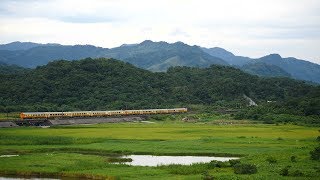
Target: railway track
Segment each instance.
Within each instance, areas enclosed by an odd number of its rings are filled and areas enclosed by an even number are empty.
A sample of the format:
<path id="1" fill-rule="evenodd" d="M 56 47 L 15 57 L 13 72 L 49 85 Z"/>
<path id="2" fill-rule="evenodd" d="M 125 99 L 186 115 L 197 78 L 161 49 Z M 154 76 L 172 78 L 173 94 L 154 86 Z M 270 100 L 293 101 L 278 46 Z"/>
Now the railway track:
<path id="1" fill-rule="evenodd" d="M 148 117 L 144 115 L 142 116 L 124 116 L 104 117 L 98 117 L 78 118 L 63 118 L 57 119 L 59 118 L 53 119 L 32 119 L 16 120 L 0 121 L 0 128 L 16 127 L 23 126 L 45 126 L 66 125 L 87 124 L 112 123 L 127 122 L 142 121 L 144 120 Z"/>

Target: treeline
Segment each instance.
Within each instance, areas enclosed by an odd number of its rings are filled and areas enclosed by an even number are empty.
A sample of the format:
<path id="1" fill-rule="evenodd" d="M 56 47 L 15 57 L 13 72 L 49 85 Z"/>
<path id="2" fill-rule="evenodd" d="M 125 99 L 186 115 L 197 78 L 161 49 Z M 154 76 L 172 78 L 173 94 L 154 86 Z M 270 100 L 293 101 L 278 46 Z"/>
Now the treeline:
<path id="1" fill-rule="evenodd" d="M 0 61 L 0 74 L 15 74 L 27 72 L 30 69 L 25 68 L 15 65 L 8 65 L 4 63 L 1 63 Z"/>
<path id="2" fill-rule="evenodd" d="M 287 78 L 266 78 L 250 75 L 232 67 L 218 66 L 212 66 L 208 68 L 175 67 L 169 68 L 167 72 L 155 73 L 134 67 L 133 65 L 112 59 L 94 59 L 88 58 L 80 61 L 54 61 L 45 66 L 41 66 L 23 73 L 13 74 L 0 74 L 1 85 L 0 112 L 15 111 L 60 111 L 83 110 L 128 109 L 153 108 L 167 108 L 181 106 L 187 107 L 191 104 L 229 108 L 242 110 L 236 116 L 242 118 L 260 119 L 267 114 L 291 114 L 297 116 L 320 116 L 320 87 Z M 242 97 L 245 94 L 261 105 L 256 108 L 247 108 L 248 102 Z M 269 100 L 273 103 L 265 103 Z"/>

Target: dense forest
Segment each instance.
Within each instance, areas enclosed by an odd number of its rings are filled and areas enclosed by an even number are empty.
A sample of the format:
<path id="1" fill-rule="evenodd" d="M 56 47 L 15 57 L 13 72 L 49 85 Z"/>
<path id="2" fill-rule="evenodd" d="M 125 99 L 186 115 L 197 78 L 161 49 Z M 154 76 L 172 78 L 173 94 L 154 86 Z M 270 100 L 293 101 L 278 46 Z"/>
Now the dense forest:
<path id="1" fill-rule="evenodd" d="M 320 87 L 284 77 L 272 78 L 265 78 L 251 75 L 232 67 L 213 65 L 207 68 L 183 67 L 170 67 L 167 72 L 152 72 L 138 68 L 130 64 L 118 60 L 101 58 L 97 59 L 88 58 L 80 61 L 69 61 L 61 60 L 52 62 L 47 65 L 38 67 L 34 69 L 13 74 L 4 73 L 0 75 L 1 83 L 0 112 L 23 111 L 57 111 L 126 109 L 184 107 L 191 107 L 191 105 L 201 105 L 212 111 L 216 109 L 233 109 L 238 111 L 234 116 L 239 119 L 246 118 L 273 122 L 278 121 L 280 116 L 286 117 L 287 121 L 304 121 L 310 123 L 319 123 L 320 109 Z M 253 99 L 259 105 L 256 107 L 249 107 L 244 95 Z"/>

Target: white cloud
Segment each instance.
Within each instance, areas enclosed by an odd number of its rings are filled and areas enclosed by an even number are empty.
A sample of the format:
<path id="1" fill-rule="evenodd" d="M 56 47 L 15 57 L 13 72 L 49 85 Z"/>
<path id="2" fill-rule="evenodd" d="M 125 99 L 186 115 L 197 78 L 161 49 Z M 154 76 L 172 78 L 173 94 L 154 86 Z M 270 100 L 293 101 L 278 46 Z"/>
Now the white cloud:
<path id="1" fill-rule="evenodd" d="M 52 42 L 67 44 L 91 44 L 106 47 L 112 47 L 127 43 L 136 43 L 148 39 L 156 41 L 165 41 L 169 42 L 182 41 L 192 45 L 196 44 L 208 47 L 219 46 L 235 52 L 236 54 L 257 57 L 272 53 L 279 53 L 284 56 L 294 56 L 320 63 L 320 1 L 316 0 L 208 0 L 159 0 L 155 1 L 143 0 L 86 0 L 55 0 L 51 1 L 29 0 L 17 0 L 13 1 L 3 0 L 0 4 L 0 43 L 7 43 L 13 41 L 32 41 L 45 43 Z"/>

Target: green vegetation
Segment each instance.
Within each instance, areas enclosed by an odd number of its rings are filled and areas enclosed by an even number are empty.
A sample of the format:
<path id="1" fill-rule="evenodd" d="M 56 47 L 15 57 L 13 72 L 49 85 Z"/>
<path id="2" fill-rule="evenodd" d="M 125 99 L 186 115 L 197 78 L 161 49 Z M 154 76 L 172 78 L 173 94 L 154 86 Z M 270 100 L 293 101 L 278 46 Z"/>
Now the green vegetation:
<path id="1" fill-rule="evenodd" d="M 47 128 L 40 128 L 32 127 L 1 129 L 0 134 L 0 154 L 18 154 L 18 157 L 1 157 L 0 166 L 0 174 L 5 175 L 13 174 L 24 175 L 35 175 L 45 177 L 56 177 L 60 176 L 93 178 L 148 179 L 208 179 L 212 178 L 223 179 L 268 179 L 272 177 L 276 179 L 283 179 L 294 176 L 303 179 L 317 179 L 320 174 L 320 168 L 319 161 L 312 160 L 310 152 L 318 146 L 316 139 L 319 135 L 319 128 L 280 124 L 276 125 L 260 124 L 214 124 L 209 121 L 196 123 L 186 123 L 176 120 L 155 121 L 153 124 L 131 123 L 87 125 L 69 126 L 59 126 Z M 120 159 L 120 155 L 128 154 L 178 155 L 205 155 L 228 156 L 238 156 L 242 159 L 225 162 L 213 162 L 202 164 L 194 164 L 189 166 L 179 165 L 152 167 L 130 166 L 123 164 L 113 164 L 109 161 L 129 161 L 129 159 Z M 276 159 L 276 163 L 270 163 L 266 159 Z M 295 162 L 291 161 L 293 157 Z M 282 140 L 278 140 L 280 136 Z"/>
<path id="2" fill-rule="evenodd" d="M 275 65 L 263 63 L 264 62 L 257 62 L 255 63 L 249 63 L 241 67 L 241 69 L 248 73 L 257 75 L 261 76 L 270 77 L 290 77 L 292 76 L 281 68 Z"/>
<path id="3" fill-rule="evenodd" d="M 313 160 L 317 160 L 320 161 L 320 146 L 316 147 L 313 151 L 310 152 L 311 156 L 312 161 Z"/>
<path id="4" fill-rule="evenodd" d="M 253 174 L 257 173 L 257 167 L 255 165 L 249 164 L 238 164 L 234 166 L 234 173 L 237 174 Z"/>
<path id="5" fill-rule="evenodd" d="M 113 157 L 109 157 L 106 161 L 106 162 L 113 163 L 117 163 L 128 162 L 132 162 L 132 159 L 131 158 L 127 158 Z"/>
<path id="6" fill-rule="evenodd" d="M 199 68 L 181 67 L 169 68 L 166 73 L 154 73 L 137 68 L 129 64 L 111 59 L 92 59 L 88 58 L 80 61 L 56 61 L 29 71 L 24 74 L 18 74 L 10 75 L 0 74 L 1 83 L 0 90 L 1 94 L 0 101 L 0 112 L 43 111 L 99 110 L 156 108 L 187 107 L 193 112 L 220 115 L 227 113 L 231 114 L 230 119 L 252 119 L 271 123 L 288 122 L 314 124 L 319 124 L 320 106 L 320 87 L 306 84 L 306 83 L 285 78 L 262 78 L 247 74 L 235 68 L 220 66 L 212 66 L 208 68 Z M 258 103 L 258 107 L 247 108 L 248 101 L 243 98 L 244 93 Z"/>
<path id="7" fill-rule="evenodd" d="M 29 69 L 17 66 L 18 65 L 8 65 L 4 63 L 0 62 L 0 74 L 20 74 L 20 73 L 22 74 L 28 71 Z"/>
<path id="8" fill-rule="evenodd" d="M 266 161 L 272 164 L 274 163 L 278 163 L 277 162 L 276 158 L 272 157 L 267 157 Z"/>
<path id="9" fill-rule="evenodd" d="M 11 119 L 9 120 L 16 119 L 20 119 L 20 113 L 14 112 L 9 112 L 7 113 L 0 113 L 0 122 L 2 120 L 6 120 Z"/>
<path id="10" fill-rule="evenodd" d="M 0 157 L 0 175 L 19 175 L 24 176 L 92 178 L 109 179 L 244 179 L 285 179 L 292 177 L 303 179 L 317 179 L 320 174 L 319 156 L 320 158 L 319 135 L 320 115 L 320 86 L 287 78 L 263 78 L 245 73 L 235 68 L 215 65 L 207 67 L 211 64 L 227 65 L 224 61 L 204 53 L 199 47 L 192 47 L 179 42 L 172 45 L 164 42 L 157 43 L 146 41 L 136 46 L 124 46 L 110 50 L 91 46 L 68 46 L 67 54 L 62 46 L 41 46 L 30 49 L 29 53 L 16 54 L 14 61 L 33 67 L 39 64 L 45 64 L 61 54 L 67 59 L 78 59 L 94 55 L 115 57 L 143 68 L 158 71 L 169 69 L 165 72 L 154 73 L 117 60 L 104 58 L 94 59 L 89 58 L 77 61 L 55 61 L 31 70 L 0 63 L 0 120 L 11 119 L 18 119 L 20 111 L 60 111 L 130 109 L 187 107 L 190 111 L 186 114 L 152 116 L 150 120 L 156 122 L 151 124 L 131 123 L 66 126 L 59 126 L 47 128 L 25 127 L 0 130 L 0 155 L 18 154 L 14 157 Z M 241 159 L 224 162 L 215 161 L 190 165 L 175 165 L 152 167 L 137 167 L 121 164 L 132 160 L 121 156 L 130 154 L 173 155 L 196 155 L 241 157 Z M 257 74 L 290 76 L 285 71 L 272 65 L 261 63 L 246 67 Z M 275 59 L 283 60 L 279 55 L 270 55 L 258 60 L 265 63 Z M 15 54 L 10 51 L 1 51 L 4 61 Z M 257 102 L 258 106 L 249 107 L 245 95 Z M 196 66 L 198 67 L 169 67 L 177 65 Z M 313 81 L 318 82 L 317 76 L 311 76 Z M 37 57 L 42 52 L 46 52 L 44 57 Z M 22 58 L 22 54 L 29 54 L 27 58 Z"/>

